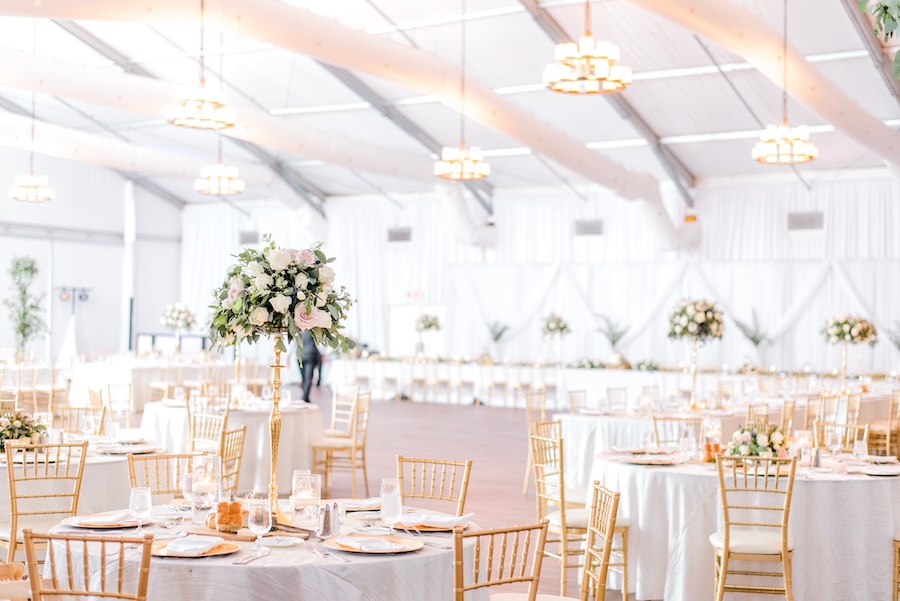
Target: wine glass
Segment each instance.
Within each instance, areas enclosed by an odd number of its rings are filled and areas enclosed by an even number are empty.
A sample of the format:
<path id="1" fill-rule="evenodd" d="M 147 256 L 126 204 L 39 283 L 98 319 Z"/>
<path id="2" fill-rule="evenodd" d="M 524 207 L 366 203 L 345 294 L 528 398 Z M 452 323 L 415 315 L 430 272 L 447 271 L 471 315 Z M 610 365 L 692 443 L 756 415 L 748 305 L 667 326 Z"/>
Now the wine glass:
<path id="1" fill-rule="evenodd" d="M 262 543 L 262 538 L 272 527 L 272 520 L 271 507 L 266 499 L 261 501 L 254 501 L 250 504 L 248 519 L 248 527 L 251 532 L 257 536 L 255 548 L 258 553 L 265 553 L 265 548 Z"/>
<path id="2" fill-rule="evenodd" d="M 178 386 L 173 389 L 173 393 L 174 399 L 180 404 L 184 402 L 186 397 L 185 396 L 185 392 L 184 387 Z"/>
<path id="3" fill-rule="evenodd" d="M 138 527 L 134 532 L 135 536 L 143 534 L 143 522 L 152 514 L 152 507 L 151 490 L 147 487 L 136 487 L 131 489 L 129 505 L 129 512 L 132 517 L 138 521 Z"/>
<path id="4" fill-rule="evenodd" d="M 827 445 L 831 452 L 833 458 L 837 458 L 838 455 L 843 447 L 841 435 L 837 428 L 833 428 L 828 432 L 827 441 Z"/>
<path id="5" fill-rule="evenodd" d="M 190 503 L 192 503 L 192 495 L 193 477 L 192 473 L 189 472 L 184 474 L 182 482 L 182 490 L 183 498 Z"/>
<path id="6" fill-rule="evenodd" d="M 95 423 L 94 416 L 90 414 L 86 414 L 81 416 L 80 423 L 80 429 L 84 436 L 88 437 L 94 433 L 95 429 Z"/>
<path id="7" fill-rule="evenodd" d="M 381 505 L 380 516 L 382 521 L 388 525 L 391 535 L 394 535 L 394 525 L 402 518 L 402 504 L 399 481 L 397 478 L 383 478 L 381 488 Z"/>
<path id="8" fill-rule="evenodd" d="M 274 391 L 272 386 L 268 385 L 264 385 L 261 389 L 261 398 L 266 401 L 271 401 L 273 398 Z"/>

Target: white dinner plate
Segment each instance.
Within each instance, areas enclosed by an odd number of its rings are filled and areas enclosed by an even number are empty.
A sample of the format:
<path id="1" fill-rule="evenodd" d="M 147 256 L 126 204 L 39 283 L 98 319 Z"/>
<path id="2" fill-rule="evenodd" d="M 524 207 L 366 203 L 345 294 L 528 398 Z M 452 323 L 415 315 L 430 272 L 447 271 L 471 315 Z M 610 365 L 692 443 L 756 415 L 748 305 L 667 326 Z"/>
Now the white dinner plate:
<path id="1" fill-rule="evenodd" d="M 278 548 L 289 547 L 303 544 L 304 540 L 303 538 L 295 537 L 291 537 L 275 535 L 276 536 L 268 536 L 263 538 L 262 543 L 264 546 L 272 548 Z"/>

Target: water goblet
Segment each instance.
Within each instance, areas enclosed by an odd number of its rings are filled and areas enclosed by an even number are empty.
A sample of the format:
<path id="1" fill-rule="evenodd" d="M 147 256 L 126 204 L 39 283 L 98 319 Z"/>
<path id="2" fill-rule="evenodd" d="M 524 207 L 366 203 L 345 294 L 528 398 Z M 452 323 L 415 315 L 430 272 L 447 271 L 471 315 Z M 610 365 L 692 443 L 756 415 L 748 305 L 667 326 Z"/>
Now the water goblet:
<path id="1" fill-rule="evenodd" d="M 266 550 L 262 543 L 262 537 L 272 529 L 272 515 L 271 508 L 267 500 L 252 501 L 249 509 L 248 520 L 248 527 L 252 533 L 257 536 L 255 548 L 258 553 L 262 553 Z"/>
<path id="2" fill-rule="evenodd" d="M 292 525 L 316 530 L 318 525 L 319 509 L 321 498 L 321 474 L 300 474 L 294 473 L 290 500 L 292 511 Z"/>
<path id="3" fill-rule="evenodd" d="M 274 392 L 272 386 L 268 385 L 264 385 L 261 389 L 261 398 L 266 401 L 272 401 Z"/>
<path id="4" fill-rule="evenodd" d="M 182 490 L 183 498 L 190 503 L 192 502 L 193 474 L 189 472 L 184 474 L 182 481 Z"/>
<path id="5" fill-rule="evenodd" d="M 391 535 L 394 535 L 394 526 L 402 517 L 402 503 L 399 480 L 396 478 L 383 478 L 381 488 L 381 505 L 380 516 L 382 521 L 388 525 Z"/>
<path id="6" fill-rule="evenodd" d="M 826 438 L 828 447 L 831 452 L 833 458 L 837 458 L 843 446 L 840 432 L 835 428 L 828 432 L 828 434 Z"/>
<path id="7" fill-rule="evenodd" d="M 864 461 L 868 456 L 868 446 L 867 441 L 863 440 L 854 440 L 853 447 L 853 456 L 859 461 Z"/>
<path id="8" fill-rule="evenodd" d="M 80 424 L 80 429 L 84 436 L 88 437 L 94 433 L 95 429 L 95 421 L 93 415 L 89 414 L 81 415 Z"/>
<path id="9" fill-rule="evenodd" d="M 143 535 L 143 522 L 152 515 L 152 501 L 150 488 L 146 487 L 135 487 L 131 489 L 129 505 L 129 514 L 138 522 L 138 526 L 134 533 L 136 535 Z"/>

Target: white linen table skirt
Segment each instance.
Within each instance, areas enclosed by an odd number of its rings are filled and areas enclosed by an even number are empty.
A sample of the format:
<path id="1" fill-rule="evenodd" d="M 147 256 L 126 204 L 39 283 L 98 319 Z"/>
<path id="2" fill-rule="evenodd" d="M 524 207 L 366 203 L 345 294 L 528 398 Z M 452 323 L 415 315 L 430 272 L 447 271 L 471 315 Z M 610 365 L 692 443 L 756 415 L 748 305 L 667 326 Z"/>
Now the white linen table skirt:
<path id="1" fill-rule="evenodd" d="M 315 405 L 304 403 L 300 405 L 280 405 L 282 420 L 277 473 L 279 495 L 290 495 L 293 469 L 308 469 L 312 468 L 311 440 L 322 437 L 324 432 L 320 408 Z M 267 409 L 233 410 L 229 412 L 227 429 L 234 429 L 247 424 L 246 435 L 238 489 L 239 493 L 251 492 L 264 493 L 268 491 L 270 467 L 269 417 L 271 410 Z M 157 442 L 170 453 L 183 453 L 189 450 L 189 427 L 186 408 L 169 406 L 161 402 L 150 402 L 145 407 L 141 423 L 142 435 Z"/>
<path id="2" fill-rule="evenodd" d="M 819 601 L 845 601 L 849 600 L 888 601 L 890 596 L 893 533 L 900 524 L 900 478 L 810 473 L 806 468 L 797 468 L 788 530 L 795 541 L 793 557 L 793 590 L 795 599 L 815 599 Z M 714 598 L 714 553 L 708 538 L 721 522 L 717 475 L 713 464 L 654 467 L 632 465 L 607 458 L 597 457 L 591 477 L 620 494 L 619 517 L 630 518 L 629 557 L 629 580 L 638 599 L 664 599 L 668 601 L 691 601 Z M 771 599 L 770 595 L 742 595 L 743 599 Z"/>

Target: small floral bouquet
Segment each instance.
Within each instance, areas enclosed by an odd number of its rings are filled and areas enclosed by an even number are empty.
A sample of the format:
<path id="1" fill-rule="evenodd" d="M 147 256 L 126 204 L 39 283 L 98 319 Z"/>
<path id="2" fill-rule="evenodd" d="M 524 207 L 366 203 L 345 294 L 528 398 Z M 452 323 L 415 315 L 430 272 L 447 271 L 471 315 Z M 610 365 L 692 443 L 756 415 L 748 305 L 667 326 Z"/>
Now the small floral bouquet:
<path id="1" fill-rule="evenodd" d="M 723 331 L 723 317 L 721 312 L 712 301 L 702 299 L 700 300 L 682 300 L 675 308 L 669 318 L 669 338 L 693 338 L 700 341 L 712 338 L 721 338 Z"/>
<path id="2" fill-rule="evenodd" d="M 652 360 L 644 360 L 637 363 L 636 368 L 639 371 L 660 371 L 660 366 Z"/>
<path id="3" fill-rule="evenodd" d="M 828 321 L 823 332 L 827 343 L 834 344 L 845 342 L 852 344 L 859 344 L 866 343 L 874 345 L 877 341 L 877 332 L 873 323 L 860 317 L 843 314 L 831 317 Z"/>
<path id="4" fill-rule="evenodd" d="M 438 331 L 440 330 L 440 323 L 438 317 L 434 315 L 422 314 L 418 319 L 416 323 L 416 332 L 423 332 L 431 330 Z"/>
<path id="5" fill-rule="evenodd" d="M 31 415 L 23 413 L 18 413 L 12 417 L 0 417 L 0 450 L 5 450 L 5 445 L 6 441 L 11 440 L 29 439 L 37 434 L 44 432 L 47 428 L 42 424 L 36 423 Z"/>
<path id="6" fill-rule="evenodd" d="M 190 330 L 193 326 L 195 322 L 195 318 L 188 308 L 183 303 L 175 303 L 166 305 L 165 311 L 160 320 L 161 325 L 171 330 Z"/>
<path id="7" fill-rule="evenodd" d="M 230 268 L 222 285 L 214 291 L 214 304 L 210 306 L 213 312 L 209 335 L 214 346 L 232 345 L 243 340 L 256 342 L 260 336 L 285 333 L 299 342 L 302 331 L 310 331 L 317 344 L 326 344 L 345 353 L 355 347 L 355 342 L 341 333 L 346 313 L 353 302 L 342 286 L 338 291 L 333 288 L 334 272 L 327 264 L 335 260 L 327 258 L 321 250 L 321 243 L 317 243 L 307 249 L 279 249 L 267 234 L 264 239 L 269 244 L 261 251 L 249 247 L 238 255 L 238 263 Z M 280 350 L 286 352 L 285 342 L 279 338 Z"/>
<path id="8" fill-rule="evenodd" d="M 783 458 L 788 458 L 787 439 L 777 426 L 770 426 L 767 432 L 762 433 L 754 432 L 742 427 L 735 431 L 726 448 L 726 454 L 734 456 L 753 456 Z"/>
<path id="9" fill-rule="evenodd" d="M 560 316 L 552 312 L 550 315 L 546 317 L 542 326 L 542 333 L 545 335 L 563 335 L 569 333 L 569 326 L 565 320 Z"/>

